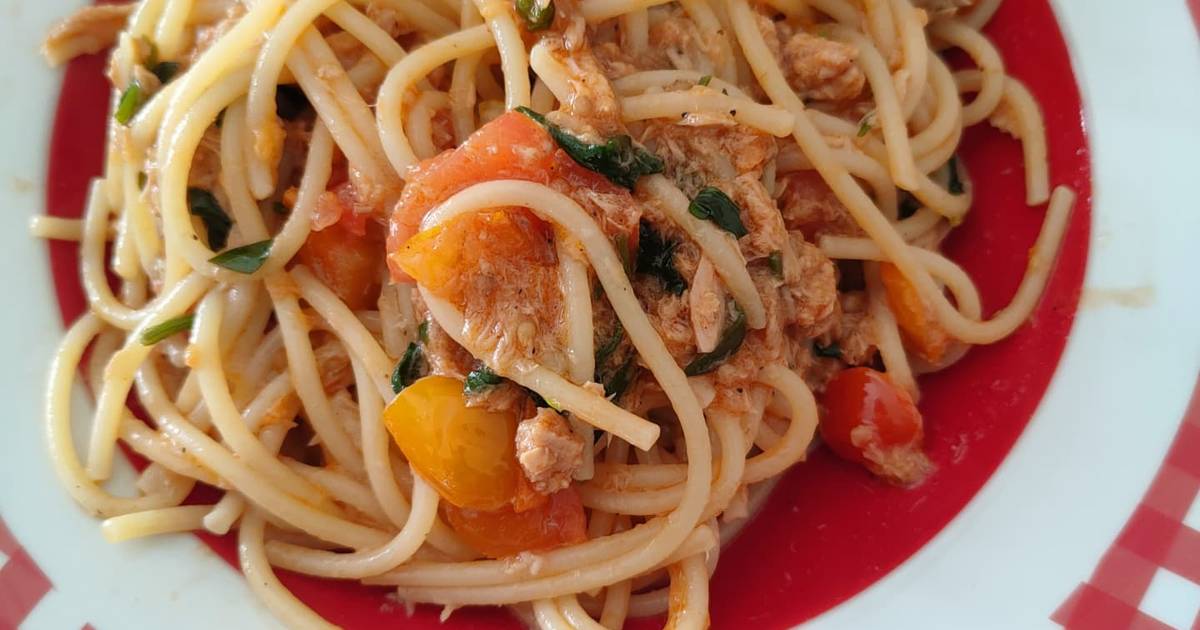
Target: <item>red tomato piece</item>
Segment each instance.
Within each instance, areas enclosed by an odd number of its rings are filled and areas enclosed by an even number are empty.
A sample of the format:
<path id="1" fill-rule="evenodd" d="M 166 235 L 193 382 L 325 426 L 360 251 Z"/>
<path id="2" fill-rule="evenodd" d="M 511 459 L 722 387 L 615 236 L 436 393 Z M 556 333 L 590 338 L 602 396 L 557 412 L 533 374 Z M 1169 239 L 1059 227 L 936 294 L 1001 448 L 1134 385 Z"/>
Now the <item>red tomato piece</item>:
<path id="1" fill-rule="evenodd" d="M 933 470 L 933 465 L 923 451 L 923 420 L 909 394 L 893 384 L 886 375 L 868 368 L 852 368 L 841 372 L 830 381 L 822 398 L 824 414 L 819 425 L 822 437 L 832 450 L 844 459 L 859 463 L 877 475 L 893 483 L 906 486 L 918 484 Z"/>
<path id="2" fill-rule="evenodd" d="M 551 495 L 545 503 L 518 513 L 510 505 L 492 512 L 461 508 L 448 504 L 444 505 L 444 513 L 448 523 L 469 545 L 488 557 L 499 558 L 510 556 L 526 551 L 543 551 L 586 541 L 586 519 L 581 501 L 572 486 Z"/>

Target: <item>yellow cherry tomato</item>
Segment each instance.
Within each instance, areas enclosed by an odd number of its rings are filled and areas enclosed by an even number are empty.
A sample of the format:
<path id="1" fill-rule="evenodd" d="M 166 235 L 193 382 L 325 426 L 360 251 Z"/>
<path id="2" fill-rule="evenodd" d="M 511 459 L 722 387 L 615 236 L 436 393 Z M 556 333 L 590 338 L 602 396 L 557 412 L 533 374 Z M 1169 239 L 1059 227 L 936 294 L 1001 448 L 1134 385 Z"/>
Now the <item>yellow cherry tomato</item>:
<path id="1" fill-rule="evenodd" d="M 521 473 L 515 460 L 514 443 L 517 421 L 515 414 L 491 412 L 481 408 L 467 407 L 462 392 L 463 384 L 456 379 L 440 376 L 426 376 L 403 390 L 385 409 L 384 422 L 394 440 L 410 463 L 439 493 L 444 500 L 458 507 L 479 510 L 496 510 L 509 504 L 515 496 L 518 477 Z"/>

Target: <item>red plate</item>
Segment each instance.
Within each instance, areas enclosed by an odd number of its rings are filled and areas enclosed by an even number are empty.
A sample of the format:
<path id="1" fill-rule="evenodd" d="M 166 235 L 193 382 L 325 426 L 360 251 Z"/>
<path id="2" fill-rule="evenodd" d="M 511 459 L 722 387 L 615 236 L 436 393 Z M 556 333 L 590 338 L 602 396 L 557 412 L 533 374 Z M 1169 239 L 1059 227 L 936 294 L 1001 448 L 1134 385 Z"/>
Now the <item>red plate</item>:
<path id="1" fill-rule="evenodd" d="M 824 449 L 786 475 L 758 517 L 723 553 L 712 589 L 713 627 L 783 627 L 801 623 L 855 595 L 902 563 L 941 530 L 982 487 L 1022 433 L 1054 374 L 1079 301 L 1087 255 L 1091 189 L 1087 143 L 1080 99 L 1067 50 L 1046 0 L 1007 0 L 986 30 L 1004 54 L 1009 73 L 1026 82 L 1043 106 L 1048 130 L 1051 182 L 1073 187 L 1080 195 L 1055 272 L 1031 322 L 1002 343 L 976 349 L 951 370 L 921 380 L 928 452 L 939 469 L 922 487 L 906 491 L 880 483 L 860 468 L 837 459 Z M 1043 211 L 1025 207 L 1020 145 L 984 124 L 967 131 L 960 154 L 976 184 L 975 208 L 947 245 L 947 252 L 975 278 L 988 313 L 1006 305 L 1022 277 L 1028 251 L 1041 225 Z M 50 156 L 47 197 L 50 215 L 80 216 L 89 179 L 101 172 L 108 86 L 102 75 L 104 59 L 95 55 L 70 64 L 59 102 Z M 350 629 L 400 623 L 411 628 L 439 628 L 437 609 L 422 606 L 411 620 L 385 596 L 386 590 L 283 573 L 283 582 L 325 618 Z M 64 321 L 74 320 L 85 307 L 73 245 L 51 242 L 51 262 Z M 481 609 L 454 612 L 451 628 L 518 628 L 512 618 Z M 201 536 L 215 550 L 236 565 L 234 537 Z M 638 628 L 661 627 L 661 618 L 629 624 Z"/>

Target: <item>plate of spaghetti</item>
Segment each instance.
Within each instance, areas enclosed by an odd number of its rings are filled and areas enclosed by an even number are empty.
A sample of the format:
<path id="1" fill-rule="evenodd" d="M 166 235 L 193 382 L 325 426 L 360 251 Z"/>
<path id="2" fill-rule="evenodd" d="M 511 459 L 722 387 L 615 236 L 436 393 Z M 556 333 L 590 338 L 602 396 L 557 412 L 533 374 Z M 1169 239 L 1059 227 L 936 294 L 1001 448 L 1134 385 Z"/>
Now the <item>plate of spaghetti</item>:
<path id="1" fill-rule="evenodd" d="M 1093 183 L 1127 201 L 1148 168 L 1176 172 L 1198 124 L 1150 152 L 1096 122 L 1119 117 L 1096 66 L 1123 62 L 1103 53 L 1105 28 L 1157 28 L 1172 11 L 1158 8 L 1130 21 L 1037 0 L 144 0 L 36 10 L 44 64 L 67 67 L 45 150 L 46 211 L 17 191 L 3 193 L 36 214 L 14 248 L 50 249 L 44 285 L 13 289 L 37 305 L 6 316 L 50 320 L 21 345 L 50 359 L 49 368 L 10 378 L 15 399 L 40 401 L 9 446 L 5 473 L 30 479 L 0 496 L 0 550 L 25 577 L 0 580 L 1 625 L 37 627 L 529 627 L 561 629 L 789 627 L 811 620 L 834 627 L 1022 627 L 1038 623 L 1087 628 L 1116 592 L 1100 577 L 1116 553 L 1131 554 L 1194 587 L 1200 573 L 1189 555 L 1196 524 L 1149 481 L 1160 467 L 1200 481 L 1184 445 L 1191 416 L 1168 451 L 1196 376 L 1200 331 L 1159 313 L 1200 306 L 1167 290 L 1186 277 L 1186 242 L 1200 227 L 1190 216 L 1123 233 L 1119 210 L 1093 204 Z M 1167 626 L 1195 600 L 1148 582 L 1121 610 Z M 1151 553 L 1129 541 L 1146 504 L 1175 520 L 1182 543 Z M 1173 97 L 1141 106 L 1144 125 L 1169 101 L 1197 104 L 1197 57 L 1180 52 Z M 1126 375 L 1113 344 L 1155 348 L 1173 376 Z M 1194 52 L 1197 38 L 1181 1 L 1177 29 L 1155 46 Z M 1120 262 L 1155 250 L 1179 265 L 1122 272 Z M 1159 392 L 1138 432 L 1126 423 L 1138 392 Z M 1124 146 L 1146 164 L 1112 168 Z M 59 80 L 43 68 L 26 68 L 49 88 Z"/>

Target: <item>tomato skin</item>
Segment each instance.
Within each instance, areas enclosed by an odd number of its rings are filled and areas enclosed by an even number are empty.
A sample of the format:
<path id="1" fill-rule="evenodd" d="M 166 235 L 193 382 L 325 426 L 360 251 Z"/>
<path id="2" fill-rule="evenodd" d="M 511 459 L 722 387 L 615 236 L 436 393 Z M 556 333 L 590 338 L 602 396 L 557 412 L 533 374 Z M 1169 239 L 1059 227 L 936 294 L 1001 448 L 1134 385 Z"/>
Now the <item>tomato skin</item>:
<path id="1" fill-rule="evenodd" d="M 844 459 L 859 463 L 877 475 L 893 483 L 906 486 L 918 484 L 932 471 L 933 466 L 922 450 L 924 437 L 922 417 L 907 392 L 893 384 L 886 375 L 871 369 L 861 367 L 844 370 L 829 382 L 822 398 L 824 412 L 819 426 L 822 437 L 832 450 Z"/>
<path id="2" fill-rule="evenodd" d="M 505 208 L 458 216 L 416 234 L 389 256 L 392 267 L 400 269 L 427 289 L 455 303 L 471 288 L 471 274 L 501 262 L 512 268 L 550 267 L 558 264 L 552 226 L 523 208 Z"/>
<path id="3" fill-rule="evenodd" d="M 896 318 L 905 346 L 930 364 L 938 364 L 945 356 L 952 342 L 949 335 L 940 324 L 930 308 L 921 298 L 915 287 L 905 278 L 898 268 L 890 263 L 880 263 L 880 277 L 885 290 L 889 306 Z"/>
<path id="4" fill-rule="evenodd" d="M 619 196 L 632 202 L 628 192 L 607 180 L 604 176 L 584 168 L 562 151 L 544 128 L 522 113 L 510 111 L 484 125 L 459 146 L 417 164 L 407 175 L 407 183 L 390 219 L 387 243 L 388 261 L 394 280 L 411 281 L 408 269 L 399 263 L 396 254 L 420 229 L 421 221 L 430 210 L 455 194 L 475 184 L 490 181 L 509 179 L 529 181 L 549 185 L 570 196 L 581 190 Z"/>
<path id="5" fill-rule="evenodd" d="M 462 383 L 456 379 L 440 376 L 427 376 L 415 382 L 397 395 L 384 411 L 384 422 L 394 440 L 410 463 L 438 492 L 445 501 L 459 507 L 481 510 L 495 510 L 509 505 L 516 495 L 518 478 L 522 473 L 516 461 L 514 443 L 517 421 L 514 413 L 496 413 L 477 407 L 467 407 L 462 392 Z"/>
<path id="6" fill-rule="evenodd" d="M 311 270 L 315 275 L 353 310 L 368 308 L 374 303 L 379 293 L 380 281 L 379 275 L 383 260 L 383 255 L 381 239 L 368 231 L 366 225 L 357 226 L 344 220 L 320 230 L 311 232 L 295 258 Z"/>
<path id="7" fill-rule="evenodd" d="M 568 487 L 549 496 L 548 501 L 522 512 L 517 512 L 510 506 L 491 511 L 485 511 L 459 508 L 452 505 L 445 506 L 444 511 L 447 522 L 466 543 L 488 557 L 499 558 L 510 556 L 526 551 L 542 551 L 586 541 L 586 520 L 582 504 L 574 488 Z"/>

